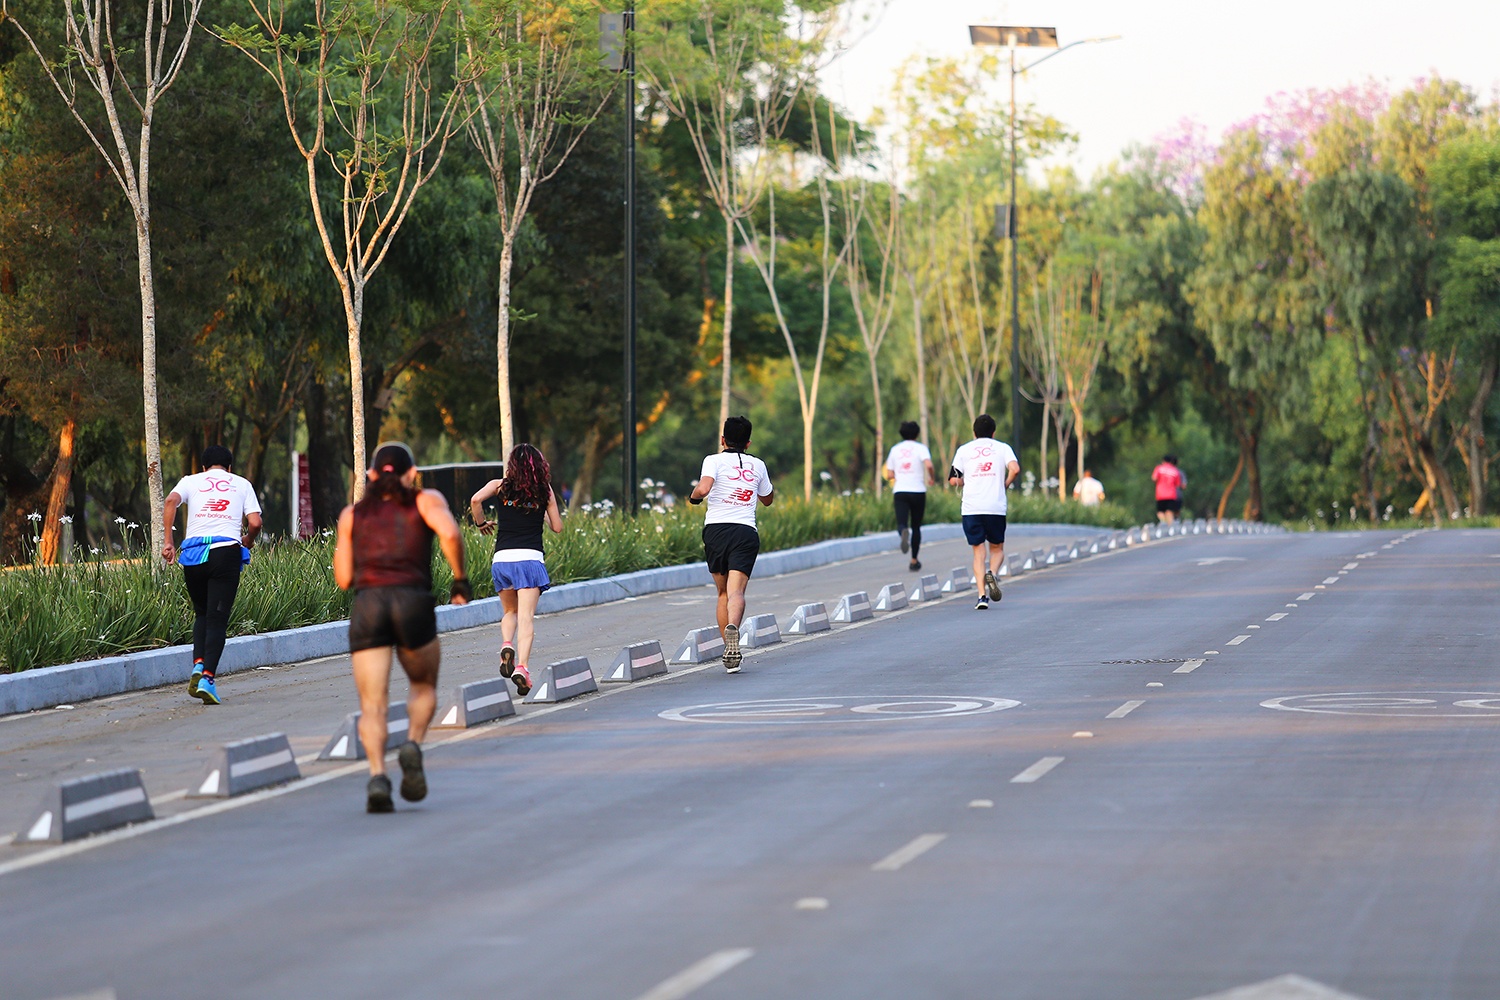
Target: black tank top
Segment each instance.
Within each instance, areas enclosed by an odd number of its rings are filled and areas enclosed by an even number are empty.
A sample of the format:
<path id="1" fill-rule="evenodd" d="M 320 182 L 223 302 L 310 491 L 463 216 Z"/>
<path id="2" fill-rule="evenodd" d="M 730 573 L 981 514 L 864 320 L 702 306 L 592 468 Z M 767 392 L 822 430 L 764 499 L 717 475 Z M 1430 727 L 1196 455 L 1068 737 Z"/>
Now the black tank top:
<path id="1" fill-rule="evenodd" d="M 507 549 L 526 549 L 543 550 L 543 524 L 546 512 L 545 508 L 499 499 L 495 515 L 495 552 Z"/>
<path id="2" fill-rule="evenodd" d="M 354 587 L 356 591 L 379 587 L 412 587 L 430 590 L 432 586 L 431 569 L 433 532 L 424 521 L 415 503 L 405 505 L 395 498 L 355 504 L 351 536 L 354 565 Z"/>

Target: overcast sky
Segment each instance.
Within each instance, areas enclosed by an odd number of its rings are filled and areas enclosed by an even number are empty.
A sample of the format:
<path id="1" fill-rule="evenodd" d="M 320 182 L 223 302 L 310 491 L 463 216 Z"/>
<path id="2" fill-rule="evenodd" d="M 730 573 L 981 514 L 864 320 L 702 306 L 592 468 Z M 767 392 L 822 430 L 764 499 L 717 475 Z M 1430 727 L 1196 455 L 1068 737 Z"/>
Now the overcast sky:
<path id="1" fill-rule="evenodd" d="M 1374 78 L 1398 89 L 1418 77 L 1436 74 L 1465 82 L 1492 101 L 1500 84 L 1500 2 L 1493 0 L 1427 0 L 1423 4 L 1337 0 L 1033 0 L 891 0 L 875 29 L 829 69 L 823 82 L 829 93 L 860 118 L 888 97 L 894 70 L 912 54 L 957 55 L 969 49 L 968 24 L 1055 25 L 1062 43 L 1095 36 L 1124 35 L 1122 41 L 1078 46 L 1018 80 L 1018 101 L 1033 101 L 1081 136 L 1072 161 L 1086 178 L 1132 143 L 1147 143 L 1188 116 L 1204 123 L 1214 139 L 1226 127 L 1261 110 L 1267 97 L 1281 90 L 1326 89 Z"/>

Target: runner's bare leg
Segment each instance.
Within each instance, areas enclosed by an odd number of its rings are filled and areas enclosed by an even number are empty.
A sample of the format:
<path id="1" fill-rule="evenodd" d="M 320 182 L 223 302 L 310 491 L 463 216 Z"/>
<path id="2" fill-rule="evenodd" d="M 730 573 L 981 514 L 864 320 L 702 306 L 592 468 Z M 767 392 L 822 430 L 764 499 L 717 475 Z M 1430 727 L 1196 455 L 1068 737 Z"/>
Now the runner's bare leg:
<path id="1" fill-rule="evenodd" d="M 436 689 L 440 660 L 440 641 L 435 639 L 429 643 L 415 650 L 398 648 L 396 653 L 409 679 L 409 691 L 407 701 L 409 724 L 408 739 L 420 744 L 423 740 L 436 710 Z"/>
<path id="2" fill-rule="evenodd" d="M 351 654 L 353 675 L 360 702 L 359 738 L 365 750 L 372 776 L 384 773 L 385 744 L 387 736 L 388 691 L 391 662 L 391 647 L 379 647 L 357 651 Z"/>

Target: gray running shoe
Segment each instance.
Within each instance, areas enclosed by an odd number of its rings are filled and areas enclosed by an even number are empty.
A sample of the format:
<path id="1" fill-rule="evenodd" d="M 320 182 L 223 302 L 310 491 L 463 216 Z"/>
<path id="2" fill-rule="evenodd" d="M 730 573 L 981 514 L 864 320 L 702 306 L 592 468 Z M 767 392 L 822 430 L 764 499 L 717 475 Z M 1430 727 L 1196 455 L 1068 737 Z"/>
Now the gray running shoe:
<path id="1" fill-rule="evenodd" d="M 899 533 L 900 535 L 900 550 L 903 554 L 909 551 L 910 545 L 910 533 L 908 528 L 901 528 Z"/>
<path id="2" fill-rule="evenodd" d="M 983 594 L 981 594 L 978 599 L 975 608 L 976 611 L 989 610 L 989 599 Z"/>
<path id="3" fill-rule="evenodd" d="M 983 580 L 984 588 L 990 600 L 998 602 L 1002 599 L 1002 593 L 997 579 L 992 571 L 986 571 Z"/>
<path id="4" fill-rule="evenodd" d="M 740 647 L 738 626 L 731 624 L 724 628 L 724 644 L 723 663 L 727 673 L 735 673 L 739 672 L 743 658 Z"/>
<path id="5" fill-rule="evenodd" d="M 391 782 L 388 777 L 382 774 L 371 777 L 367 785 L 367 813 L 390 813 L 394 811 Z"/>
<path id="6" fill-rule="evenodd" d="M 419 801 L 426 797 L 428 788 L 423 767 L 423 758 L 420 746 L 415 741 L 408 741 L 402 744 L 398 752 L 398 761 L 404 775 L 400 787 L 401 797 L 408 801 Z"/>

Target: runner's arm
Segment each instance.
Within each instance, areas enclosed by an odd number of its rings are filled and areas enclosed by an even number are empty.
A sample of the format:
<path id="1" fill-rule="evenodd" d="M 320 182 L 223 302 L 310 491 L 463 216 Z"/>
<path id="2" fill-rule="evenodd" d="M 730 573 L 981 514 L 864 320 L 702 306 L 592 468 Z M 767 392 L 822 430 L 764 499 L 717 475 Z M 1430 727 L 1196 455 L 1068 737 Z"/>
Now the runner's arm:
<path id="1" fill-rule="evenodd" d="M 1017 461 L 1013 460 L 1007 463 L 1006 470 L 1006 476 L 1004 485 L 1007 490 L 1019 475 L 1020 471 L 1020 467 Z"/>
<path id="2" fill-rule="evenodd" d="M 165 501 L 163 516 L 163 536 L 165 540 L 162 552 L 163 559 L 169 563 L 174 557 L 176 548 L 173 541 L 174 525 L 177 510 L 182 502 L 182 497 L 174 491 L 168 495 Z"/>
<path id="3" fill-rule="evenodd" d="M 933 463 L 929 458 L 924 461 L 924 468 L 927 485 L 936 485 L 937 480 Z"/>
<path id="4" fill-rule="evenodd" d="M 562 521 L 555 492 L 551 491 L 549 486 L 549 502 L 546 514 L 546 518 L 548 525 L 554 533 L 561 533 L 563 529 Z"/>
<path id="5" fill-rule="evenodd" d="M 261 532 L 263 525 L 261 512 L 252 512 L 246 515 L 247 529 L 241 538 L 241 545 L 247 549 L 252 547 Z"/>
<path id="6" fill-rule="evenodd" d="M 712 489 L 714 484 L 714 478 L 710 476 L 701 476 L 693 490 L 689 496 L 689 502 L 694 504 L 702 502 L 707 496 Z"/>
<path id="7" fill-rule="evenodd" d="M 759 500 L 762 505 L 768 507 L 772 505 L 775 497 L 774 488 L 773 488 L 765 494 L 760 496 Z"/>
<path id="8" fill-rule="evenodd" d="M 346 506 L 339 516 L 336 532 L 336 546 L 333 559 L 333 569 L 336 586 L 347 591 L 352 585 L 354 576 L 352 549 L 352 506 Z"/>
<path id="9" fill-rule="evenodd" d="M 455 587 L 449 603 L 461 605 L 468 603 L 466 594 L 468 583 L 463 539 L 459 527 L 448 506 L 446 498 L 436 490 L 424 489 L 417 496 L 418 511 L 423 520 L 436 535 L 443 553 L 452 570 Z"/>
<path id="10" fill-rule="evenodd" d="M 486 519 L 483 507 L 483 502 L 497 495 L 502 484 L 502 480 L 494 478 L 473 495 L 470 502 L 471 521 L 478 527 L 482 534 L 489 534 L 494 526 Z"/>

